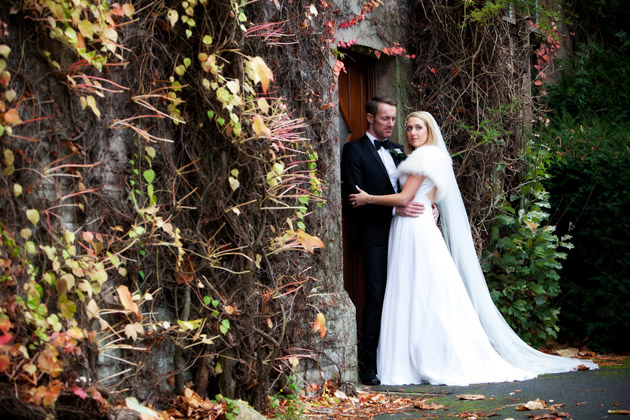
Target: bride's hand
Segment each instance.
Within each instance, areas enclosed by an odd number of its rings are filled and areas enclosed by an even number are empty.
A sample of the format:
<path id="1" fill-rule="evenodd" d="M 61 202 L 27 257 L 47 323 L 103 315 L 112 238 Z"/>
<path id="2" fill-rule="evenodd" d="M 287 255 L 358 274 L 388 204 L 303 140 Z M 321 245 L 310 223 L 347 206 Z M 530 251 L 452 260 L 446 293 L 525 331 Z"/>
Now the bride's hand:
<path id="1" fill-rule="evenodd" d="M 356 186 L 356 190 L 360 192 L 356 194 L 350 194 L 349 197 L 349 201 L 352 207 L 357 207 L 370 203 L 372 199 L 372 195 L 368 194 L 360 188 L 361 187 Z"/>

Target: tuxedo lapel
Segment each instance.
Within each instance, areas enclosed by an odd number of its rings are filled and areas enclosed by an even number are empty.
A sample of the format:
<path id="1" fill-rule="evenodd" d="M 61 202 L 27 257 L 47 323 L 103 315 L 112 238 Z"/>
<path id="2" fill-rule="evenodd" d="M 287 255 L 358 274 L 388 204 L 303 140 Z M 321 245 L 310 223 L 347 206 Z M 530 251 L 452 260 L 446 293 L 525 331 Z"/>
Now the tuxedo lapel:
<path id="1" fill-rule="evenodd" d="M 364 136 L 362 142 L 363 140 L 363 145 L 368 151 L 368 152 L 374 159 L 385 176 L 389 176 L 385 166 L 379 154 L 369 138 L 366 136 Z"/>

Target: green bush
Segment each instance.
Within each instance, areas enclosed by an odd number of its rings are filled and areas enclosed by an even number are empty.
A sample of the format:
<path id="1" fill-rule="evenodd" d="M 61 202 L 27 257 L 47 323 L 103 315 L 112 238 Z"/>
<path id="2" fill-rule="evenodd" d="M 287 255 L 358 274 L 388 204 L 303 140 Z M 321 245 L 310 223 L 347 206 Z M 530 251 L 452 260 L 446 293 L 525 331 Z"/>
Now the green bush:
<path id="1" fill-rule="evenodd" d="M 557 337 L 559 309 L 555 308 L 552 300 L 560 293 L 559 277 L 560 261 L 567 255 L 560 250 L 572 248 L 567 236 L 561 239 L 554 233 L 555 227 L 546 223 L 549 216 L 546 210 L 549 206 L 549 195 L 540 181 L 547 177 L 546 168 L 550 159 L 549 151 L 544 147 L 536 146 L 532 143 L 527 148 L 522 159 L 526 167 L 523 182 L 519 192 L 508 197 L 502 197 L 502 202 L 497 208 L 498 212 L 487 249 L 482 258 L 486 278 L 493 300 L 507 321 L 523 339 L 533 345 L 541 345 Z"/>
<path id="2" fill-rule="evenodd" d="M 571 232 L 575 249 L 571 252 L 561 273 L 563 288 L 567 293 L 561 297 L 562 309 L 561 323 L 566 338 L 579 339 L 588 337 L 588 345 L 597 351 L 628 351 L 630 347 L 627 338 L 630 334 L 630 221 L 630 134 L 630 124 L 601 119 L 577 120 L 567 117 L 554 130 L 555 145 L 559 158 L 549 170 L 553 177 L 546 183 L 553 197 L 551 203 L 554 210 L 552 221 L 558 225 L 559 232 Z"/>
<path id="3" fill-rule="evenodd" d="M 593 117 L 602 117 L 610 121 L 626 121 L 630 116 L 630 85 L 628 81 L 630 77 L 630 40 L 627 33 L 619 32 L 617 45 L 607 47 L 593 42 L 578 45 L 574 57 L 570 60 L 564 60 L 563 64 L 565 73 L 558 83 L 547 87 L 549 92 L 546 103 L 559 115 L 570 115 L 579 120 L 588 120 Z"/>

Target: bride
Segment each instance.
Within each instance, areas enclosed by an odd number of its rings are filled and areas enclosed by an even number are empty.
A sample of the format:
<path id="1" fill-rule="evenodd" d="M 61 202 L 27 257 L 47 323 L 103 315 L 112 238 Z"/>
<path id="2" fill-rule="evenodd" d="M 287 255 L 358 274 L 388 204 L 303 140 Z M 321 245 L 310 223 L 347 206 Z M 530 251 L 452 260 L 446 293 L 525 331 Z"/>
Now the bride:
<path id="1" fill-rule="evenodd" d="M 405 149 L 409 157 L 398 167 L 402 192 L 390 195 L 372 195 L 357 187 L 359 193 L 350 195 L 350 205 L 404 205 L 414 200 L 429 206 L 435 201 L 439 207 L 443 237 L 429 212 L 417 218 L 395 217 L 390 228 L 387 282 L 378 352 L 377 366 L 379 378 L 384 385 L 416 384 L 426 382 L 431 384 L 458 385 L 531 379 L 539 374 L 564 372 L 577 369 L 579 365 L 598 368 L 593 362 L 544 354 L 527 345 L 509 326 L 493 303 L 477 258 L 466 212 L 453 171 L 452 162 L 435 119 L 428 112 L 412 112 L 406 119 Z"/>

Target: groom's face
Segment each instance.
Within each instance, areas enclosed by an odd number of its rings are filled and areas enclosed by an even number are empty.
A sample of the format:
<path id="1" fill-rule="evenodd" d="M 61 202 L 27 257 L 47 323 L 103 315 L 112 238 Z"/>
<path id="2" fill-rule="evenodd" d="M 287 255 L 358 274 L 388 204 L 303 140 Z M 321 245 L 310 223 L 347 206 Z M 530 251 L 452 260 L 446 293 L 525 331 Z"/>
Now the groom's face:
<path id="1" fill-rule="evenodd" d="M 394 127 L 397 114 L 395 106 L 383 103 L 380 103 L 376 115 L 367 114 L 367 118 L 369 125 L 368 131 L 379 140 L 383 140 L 391 137 Z"/>

